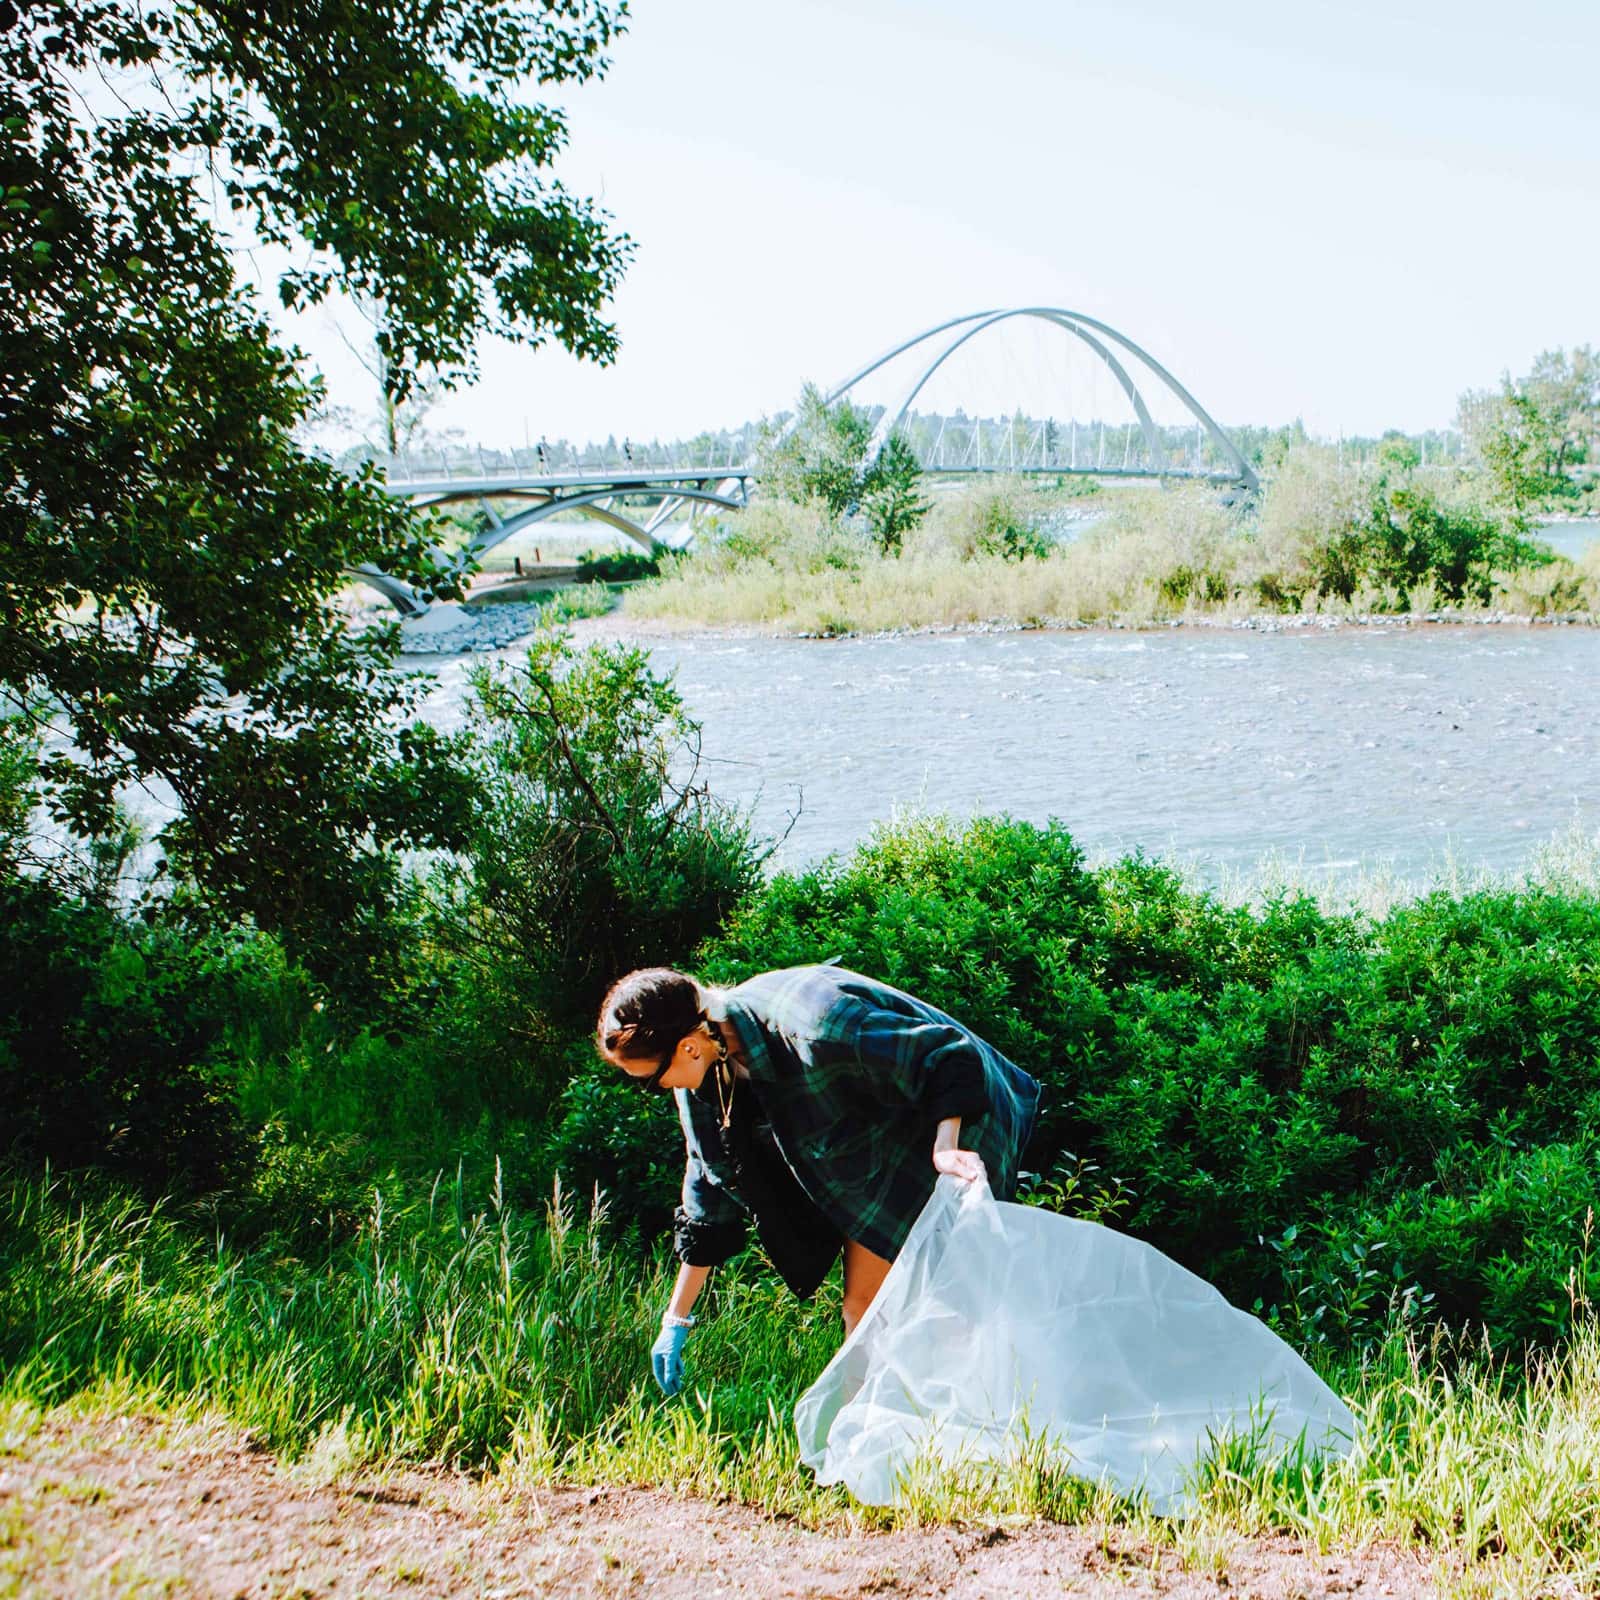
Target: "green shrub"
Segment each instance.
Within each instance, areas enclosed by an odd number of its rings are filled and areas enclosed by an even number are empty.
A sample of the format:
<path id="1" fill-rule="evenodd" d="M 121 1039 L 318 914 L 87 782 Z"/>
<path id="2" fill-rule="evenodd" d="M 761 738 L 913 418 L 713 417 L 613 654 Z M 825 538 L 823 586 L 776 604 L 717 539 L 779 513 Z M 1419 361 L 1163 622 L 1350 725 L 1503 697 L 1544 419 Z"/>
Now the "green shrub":
<path id="1" fill-rule="evenodd" d="M 537 635 L 522 665 L 482 670 L 473 677 L 484 798 L 469 844 L 470 874 L 441 929 L 472 968 L 474 984 L 520 1002 L 529 1036 L 589 1026 L 606 986 L 626 969 L 680 958 L 716 927 L 723 914 L 756 883 L 765 853 L 743 815 L 714 800 L 699 773 L 700 732 L 669 680 L 655 676 L 643 650 L 619 646 L 577 651 L 562 634 Z"/>
<path id="2" fill-rule="evenodd" d="M 585 551 L 578 558 L 577 583 L 606 583 L 625 582 L 658 575 L 666 549 L 658 545 L 649 553 L 639 550 Z"/>
<path id="3" fill-rule="evenodd" d="M 936 504 L 917 547 L 924 551 L 947 551 L 963 560 L 988 557 L 1012 561 L 1046 558 L 1057 547 L 1041 527 L 1060 496 L 1022 478 L 988 477 L 958 494 L 945 497 Z"/>
<path id="4" fill-rule="evenodd" d="M 540 1187 L 532 1155 L 558 1070 L 560 1047 L 519 1027 L 526 1014 L 495 987 L 475 985 L 470 964 L 441 959 L 445 990 L 428 1008 L 415 1011 L 406 1030 L 327 1024 L 313 1015 L 286 1049 L 241 1071 L 238 1087 L 241 1110 L 269 1152 L 291 1148 L 304 1154 L 308 1167 L 320 1167 L 328 1151 L 343 1151 L 358 1182 L 384 1172 L 428 1180 L 438 1170 L 464 1164 L 473 1182 L 483 1178 L 497 1155 L 505 1158 L 520 1198 Z"/>
<path id="5" fill-rule="evenodd" d="M 670 1095 L 645 1096 L 600 1061 L 588 1037 L 570 1049 L 557 1119 L 542 1150 L 542 1170 L 558 1177 L 565 1190 L 587 1198 L 597 1194 L 605 1199 L 612 1222 L 648 1241 L 666 1231 L 678 1202 L 684 1163 L 683 1140 Z"/>
<path id="6" fill-rule="evenodd" d="M 0 885 L 0 1152 L 69 1167 L 97 1166 L 150 1188 L 215 1186 L 247 1166 L 248 1144 L 229 1087 L 233 1064 L 226 1046 L 232 970 L 242 953 L 237 940 L 196 941 L 173 929 L 124 921 L 103 908 L 72 901 L 43 883 L 15 879 Z"/>
<path id="7" fill-rule="evenodd" d="M 1324 446 L 1298 445 L 1290 449 L 1266 485 L 1259 512 L 1258 570 L 1249 581 L 1261 600 L 1277 609 L 1298 609 L 1304 596 L 1397 610 L 1411 609 L 1417 597 L 1457 604 L 1489 605 L 1507 572 L 1536 569 L 1552 561 L 1551 553 L 1522 537 L 1514 520 L 1473 503 L 1463 486 L 1419 470 L 1417 452 L 1407 439 L 1385 439 L 1373 470 L 1339 463 L 1335 453 Z"/>
<path id="8" fill-rule="evenodd" d="M 1168 605 L 1181 608 L 1191 600 L 1212 604 L 1224 603 L 1230 597 L 1231 589 L 1228 576 L 1210 568 L 1199 569 L 1180 563 L 1160 578 L 1158 588 L 1162 600 Z"/>
<path id="9" fill-rule="evenodd" d="M 1468 508 L 1447 507 L 1429 488 L 1403 483 L 1397 487 L 1384 483 L 1374 493 L 1362 520 L 1349 531 L 1349 556 L 1357 581 L 1387 592 L 1401 610 L 1409 607 L 1411 591 L 1426 584 L 1448 602 L 1489 605 L 1497 586 L 1496 575 L 1503 571 L 1543 565 L 1553 559 L 1546 549 L 1520 537 L 1501 517 Z"/>
<path id="10" fill-rule="evenodd" d="M 1225 905 L 1142 857 L 1091 873 L 1065 829 L 987 818 L 963 828 L 923 819 L 881 833 L 852 857 L 798 876 L 782 875 L 743 905 L 702 955 L 706 976 L 732 982 L 761 969 L 835 957 L 923 996 L 967 1021 L 1044 1082 L 1047 1093 L 1028 1165 L 1057 1187 L 1079 1162 L 1099 1171 L 1094 1206 L 1113 1195 L 1117 1220 L 1249 1304 L 1257 1303 L 1303 1339 L 1360 1345 L 1378 1338 L 1397 1312 L 1482 1324 L 1497 1344 L 1549 1342 L 1573 1327 L 1574 1305 L 1600 1285 L 1585 1252 L 1586 1217 L 1600 1202 L 1600 986 L 1600 902 L 1534 890 L 1426 899 L 1373 924 L 1324 914 L 1307 898 L 1283 898 L 1258 909 Z"/>

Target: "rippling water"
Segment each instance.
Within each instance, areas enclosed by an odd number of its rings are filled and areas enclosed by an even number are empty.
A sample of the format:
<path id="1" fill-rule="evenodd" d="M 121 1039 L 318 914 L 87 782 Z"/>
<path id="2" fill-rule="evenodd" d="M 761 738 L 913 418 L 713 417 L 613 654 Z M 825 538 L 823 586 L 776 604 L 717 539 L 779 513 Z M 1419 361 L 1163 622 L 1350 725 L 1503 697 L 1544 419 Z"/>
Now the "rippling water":
<path id="1" fill-rule="evenodd" d="M 658 668 L 674 670 L 689 707 L 703 722 L 711 783 L 724 797 L 754 804 L 762 826 L 776 830 L 796 805 L 801 811 L 780 859 L 793 866 L 848 849 L 897 807 L 1061 819 L 1094 855 L 1135 849 L 1200 858 L 1203 871 L 1253 870 L 1266 853 L 1283 853 L 1338 874 L 1384 864 L 1406 877 L 1429 877 L 1449 851 L 1462 865 L 1512 871 L 1556 831 L 1600 823 L 1600 733 L 1596 724 L 1600 629 L 1491 626 L 1256 633 L 1200 630 L 918 636 L 877 640 L 667 640 L 651 647 Z M 446 664 L 434 714 L 445 722 L 461 714 L 460 665 Z"/>

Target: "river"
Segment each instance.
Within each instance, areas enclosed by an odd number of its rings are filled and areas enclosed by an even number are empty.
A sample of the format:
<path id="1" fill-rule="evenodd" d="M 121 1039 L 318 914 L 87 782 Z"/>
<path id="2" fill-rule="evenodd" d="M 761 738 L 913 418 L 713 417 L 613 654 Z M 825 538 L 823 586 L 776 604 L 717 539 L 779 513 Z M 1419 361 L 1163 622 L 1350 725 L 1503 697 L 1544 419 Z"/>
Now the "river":
<path id="1" fill-rule="evenodd" d="M 852 640 L 672 638 L 649 643 L 657 669 L 674 672 L 689 709 L 703 724 L 708 778 L 720 796 L 753 807 L 759 825 L 775 832 L 799 809 L 778 861 L 793 867 L 848 849 L 899 808 L 1061 819 L 1095 858 L 1140 849 L 1182 859 L 1209 881 L 1255 874 L 1265 856 L 1285 857 L 1335 881 L 1379 870 L 1414 882 L 1431 879 L 1448 857 L 1467 869 L 1520 870 L 1535 848 L 1577 823 L 1591 832 L 1600 824 L 1600 629 L 1522 625 L 1395 627 L 1255 631 L 1208 629 L 947 634 Z M 464 662 L 443 661 L 431 715 L 445 725 L 463 716 Z"/>

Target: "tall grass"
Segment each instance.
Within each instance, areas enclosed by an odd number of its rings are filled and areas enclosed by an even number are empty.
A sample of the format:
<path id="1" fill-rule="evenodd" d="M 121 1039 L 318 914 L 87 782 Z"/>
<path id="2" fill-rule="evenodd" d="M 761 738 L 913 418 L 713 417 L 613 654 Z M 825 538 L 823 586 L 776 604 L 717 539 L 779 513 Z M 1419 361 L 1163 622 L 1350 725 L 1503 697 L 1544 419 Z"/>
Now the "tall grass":
<path id="1" fill-rule="evenodd" d="M 402 1458 L 491 1468 L 508 1482 L 654 1482 L 699 1495 L 726 1495 L 816 1524 L 852 1517 L 871 1526 L 1011 1515 L 1116 1525 L 1190 1566 L 1205 1566 L 1237 1538 L 1285 1532 L 1324 1550 L 1384 1539 L 1436 1554 L 1444 1593 L 1592 1592 L 1600 1577 L 1600 1338 L 1589 1319 L 1567 1347 L 1515 1368 L 1439 1340 L 1420 1346 L 1395 1335 L 1370 1359 L 1328 1372 L 1362 1422 L 1356 1450 L 1343 1462 L 1271 1459 L 1235 1442 L 1202 1466 L 1193 1514 L 1171 1521 L 1075 1477 L 1040 1440 L 999 1471 L 917 1477 L 897 1513 L 863 1513 L 836 1490 L 818 1490 L 798 1464 L 790 1413 L 796 1394 L 821 1369 L 837 1338 L 837 1286 L 802 1308 L 750 1265 L 723 1270 L 690 1349 L 690 1394 L 671 1403 L 654 1394 L 645 1356 L 667 1285 L 666 1263 L 608 1248 L 597 1208 L 580 1217 L 558 1192 L 542 1218 L 516 1216 L 492 1191 L 477 1208 L 458 1182 L 442 1182 L 403 1211 L 376 1202 L 357 1239 L 314 1261 L 238 1249 L 162 1207 L 41 1177 L 12 1176 L 0 1196 L 0 1411 L 20 1441 L 26 1412 L 80 1396 L 119 1406 L 220 1406 L 275 1449 L 329 1476 Z"/>
<path id="2" fill-rule="evenodd" d="M 404 1458 L 581 1478 L 646 1476 L 778 1505 L 810 1500 L 797 1472 L 788 1413 L 802 1375 L 821 1370 L 836 1339 L 837 1295 L 827 1291 L 810 1307 L 774 1299 L 750 1269 L 722 1272 L 690 1354 L 692 1381 L 705 1396 L 669 1406 L 655 1394 L 646 1356 L 669 1288 L 666 1264 L 602 1245 L 607 1230 L 597 1204 L 580 1217 L 558 1189 L 542 1218 L 518 1216 L 494 1187 L 479 1207 L 456 1177 L 397 1210 L 378 1191 L 356 1237 L 311 1261 L 283 1255 L 275 1245 L 243 1250 L 165 1207 L 44 1177 L 13 1177 L 0 1197 L 0 1353 L 12 1395 L 48 1404 L 109 1382 L 159 1404 L 195 1399 L 218 1405 L 288 1458 L 333 1450 L 350 1463 Z"/>
<path id="3" fill-rule="evenodd" d="M 1564 1351 L 1536 1356 L 1519 1369 L 1450 1354 L 1437 1343 L 1421 1348 L 1392 1340 L 1367 1371 L 1353 1399 L 1359 1422 L 1358 1446 L 1346 1460 L 1325 1469 L 1239 1462 L 1213 1473 L 1195 1516 L 1173 1534 L 1180 1549 L 1229 1538 L 1287 1530 L 1323 1550 L 1386 1539 L 1435 1551 L 1442 1557 L 1441 1590 L 1463 1594 L 1539 1595 L 1593 1593 L 1600 1573 L 1600 1342 L 1591 1320 Z"/>
<path id="4" fill-rule="evenodd" d="M 865 538 L 829 522 L 816 507 L 762 501 L 708 533 L 700 547 L 669 562 L 660 580 L 635 587 L 624 602 L 628 615 L 700 626 L 746 626 L 824 636 L 915 627 L 1148 624 L 1290 615 L 1346 618 L 1377 613 L 1544 616 L 1600 614 L 1600 547 L 1577 563 L 1558 556 L 1547 565 L 1498 573 L 1492 605 L 1452 603 L 1426 582 L 1414 583 L 1401 598 L 1393 589 L 1360 580 L 1347 599 L 1318 591 L 1312 575 L 1327 566 L 1326 553 L 1358 516 L 1372 485 L 1333 463 L 1332 452 L 1307 451 L 1286 461 L 1253 515 L 1228 507 L 1208 488 L 1116 491 L 1092 502 L 1103 514 L 1073 539 L 1039 545 L 1049 553 L 1010 560 L 991 535 L 994 526 L 1043 526 L 1070 506 L 1038 487 L 995 480 L 941 500 L 899 557 L 879 555 Z"/>

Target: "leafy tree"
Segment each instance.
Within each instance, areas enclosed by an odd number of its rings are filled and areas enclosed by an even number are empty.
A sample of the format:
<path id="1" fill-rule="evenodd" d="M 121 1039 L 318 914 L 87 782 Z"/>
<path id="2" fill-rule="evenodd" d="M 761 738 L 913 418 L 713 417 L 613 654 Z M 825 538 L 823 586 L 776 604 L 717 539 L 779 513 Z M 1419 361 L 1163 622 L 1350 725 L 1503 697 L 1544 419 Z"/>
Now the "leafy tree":
<path id="1" fill-rule="evenodd" d="M 931 508 L 931 502 L 924 499 L 920 491 L 921 467 L 914 453 L 902 434 L 896 431 L 886 441 L 883 448 L 864 476 L 861 498 L 861 511 L 881 552 L 886 555 L 899 553 L 906 533 L 918 526 Z"/>
<path id="2" fill-rule="evenodd" d="M 804 386 L 794 419 L 766 429 L 757 449 L 757 470 L 764 487 L 798 504 L 816 500 L 834 520 L 860 513 L 883 554 L 898 553 L 905 533 L 917 526 L 930 508 L 919 494 L 920 466 L 908 440 L 897 428 L 873 454 L 874 423 L 870 412 L 845 401 L 828 404 L 813 384 Z"/>
<path id="3" fill-rule="evenodd" d="M 446 844 L 459 837 L 466 802 L 443 740 L 403 722 L 415 695 L 392 671 L 393 637 L 355 634 L 330 602 L 347 569 L 370 561 L 444 594 L 457 579 L 431 556 L 431 529 L 383 495 L 371 475 L 349 478 L 301 450 L 295 436 L 319 397 L 236 282 L 221 212 L 268 243 L 296 247 L 278 287 L 286 306 L 313 305 L 338 288 L 379 302 L 388 397 L 403 404 L 427 370 L 453 382 L 472 370 L 475 342 L 486 332 L 609 359 L 616 335 L 599 313 L 629 249 L 588 202 L 570 197 L 544 173 L 565 137 L 560 113 L 518 100 L 523 81 L 580 81 L 600 70 L 622 12 L 606 0 L 437 0 L 425 8 L 352 0 L 335 10 L 301 0 L 247 6 L 231 0 L 42 0 L 0 9 L 0 360 L 0 685 L 18 705 L 48 704 L 73 741 L 44 764 L 46 801 L 82 835 L 105 832 L 124 784 L 156 780 L 171 787 L 183 815 L 162 839 L 171 861 L 230 911 L 249 911 L 327 967 L 371 956 L 346 925 L 379 922 L 393 875 L 388 846 Z"/>
<path id="4" fill-rule="evenodd" d="M 1498 392 L 1474 391 L 1461 396 L 1458 422 L 1486 469 L 1497 499 L 1520 517 L 1552 501 L 1570 497 L 1579 491 L 1572 469 L 1600 455 L 1600 352 L 1581 345 L 1568 354 L 1564 349 L 1541 353 L 1529 374 L 1516 380 L 1507 373 Z"/>
<path id="5" fill-rule="evenodd" d="M 1600 443 L 1600 353 L 1588 346 L 1578 346 L 1569 354 L 1563 349 L 1541 353 L 1527 377 L 1518 385 L 1546 419 L 1550 442 L 1549 471 L 1562 477 L 1575 465 L 1593 461 Z"/>
<path id="6" fill-rule="evenodd" d="M 766 430 L 757 450 L 757 470 L 765 487 L 799 504 L 815 498 L 836 519 L 855 511 L 860 502 L 873 428 L 870 413 L 846 401 L 829 405 L 814 384 L 803 387 L 794 419 Z"/>
<path id="7" fill-rule="evenodd" d="M 1509 387 L 1505 393 L 1491 397 L 1469 415 L 1463 412 L 1470 436 L 1489 478 L 1495 499 L 1525 523 L 1528 515 L 1569 486 L 1549 469 L 1555 449 L 1549 419 L 1532 398 Z"/>
<path id="8" fill-rule="evenodd" d="M 1421 449 L 1411 438 L 1397 430 L 1390 430 L 1384 434 L 1379 444 L 1377 454 L 1380 475 L 1402 475 L 1410 473 L 1419 467 L 1421 460 Z"/>

